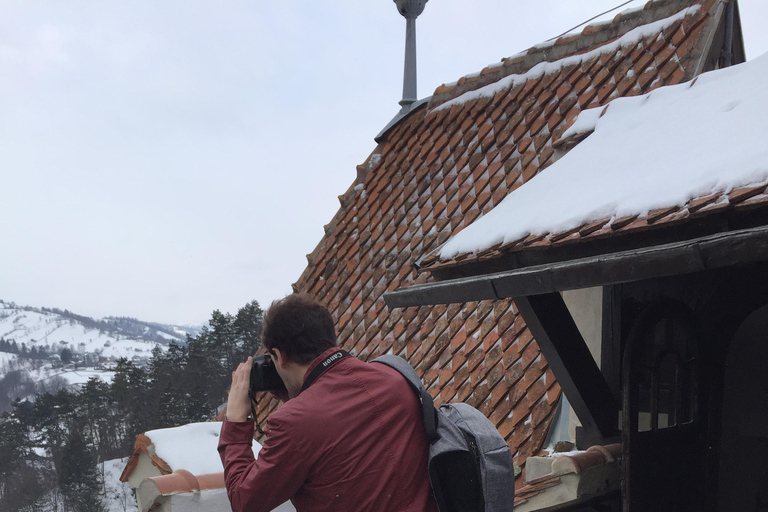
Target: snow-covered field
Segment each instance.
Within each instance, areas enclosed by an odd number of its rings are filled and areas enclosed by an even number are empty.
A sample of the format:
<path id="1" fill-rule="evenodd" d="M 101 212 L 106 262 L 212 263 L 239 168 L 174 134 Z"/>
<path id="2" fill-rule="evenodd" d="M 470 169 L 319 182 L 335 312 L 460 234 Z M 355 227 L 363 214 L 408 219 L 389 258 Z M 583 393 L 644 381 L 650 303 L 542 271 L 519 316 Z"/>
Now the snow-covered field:
<path id="1" fill-rule="evenodd" d="M 31 378 L 37 382 L 44 382 L 59 377 L 65 379 L 69 385 L 74 385 L 85 384 L 90 378 L 95 377 L 105 382 L 110 383 L 114 375 L 113 371 L 105 371 L 90 369 L 52 369 L 49 364 L 37 369 L 29 372 Z"/>
<path id="2" fill-rule="evenodd" d="M 107 512 L 137 512 L 137 502 L 133 492 L 128 484 L 120 482 L 119 478 L 129 459 L 127 458 L 106 461 L 99 465 L 99 471 L 103 473 L 105 489 L 105 504 Z"/>

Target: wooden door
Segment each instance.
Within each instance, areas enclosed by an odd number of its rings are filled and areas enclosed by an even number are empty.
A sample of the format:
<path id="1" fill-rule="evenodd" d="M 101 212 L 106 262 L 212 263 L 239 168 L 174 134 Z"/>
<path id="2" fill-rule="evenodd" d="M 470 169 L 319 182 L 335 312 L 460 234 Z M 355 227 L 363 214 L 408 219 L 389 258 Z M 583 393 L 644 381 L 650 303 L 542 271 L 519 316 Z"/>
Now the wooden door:
<path id="1" fill-rule="evenodd" d="M 726 360 L 723 405 L 718 494 L 718 511 L 768 512 L 768 304 L 748 316 L 736 331 L 729 347 Z"/>
<path id="2" fill-rule="evenodd" d="M 624 446 L 623 477 L 623 511 L 628 512 L 675 512 L 703 510 L 705 459 L 704 440 L 700 410 L 700 345 L 702 337 L 693 314 L 683 302 L 663 300 L 650 305 L 637 318 L 630 332 L 626 345 L 623 364 L 623 394 L 622 435 Z"/>

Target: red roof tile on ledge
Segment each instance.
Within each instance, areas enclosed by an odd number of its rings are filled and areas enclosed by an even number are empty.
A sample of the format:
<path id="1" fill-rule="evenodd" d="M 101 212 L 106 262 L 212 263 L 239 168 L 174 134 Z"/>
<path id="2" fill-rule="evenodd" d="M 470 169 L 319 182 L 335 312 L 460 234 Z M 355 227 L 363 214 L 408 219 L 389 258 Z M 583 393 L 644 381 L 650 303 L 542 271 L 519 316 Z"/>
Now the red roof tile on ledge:
<path id="1" fill-rule="evenodd" d="M 128 482 L 129 477 L 136 467 L 139 461 L 140 454 L 143 452 L 148 456 L 152 464 L 158 468 L 162 474 L 169 474 L 173 471 L 168 464 L 161 458 L 156 455 L 150 453 L 148 449 L 152 442 L 145 434 L 139 434 L 134 444 L 134 449 L 124 470 L 120 477 L 120 482 Z"/>
<path id="2" fill-rule="evenodd" d="M 567 473 L 571 473 L 580 474 L 588 468 L 613 462 L 621 456 L 621 444 L 611 444 L 613 445 L 602 446 L 598 445 L 590 447 L 586 451 L 569 455 L 563 455 L 556 457 L 552 467 L 553 473 L 559 475 Z"/>
<path id="3" fill-rule="evenodd" d="M 463 400 L 484 412 L 504 435 L 519 465 L 541 450 L 560 395 L 560 388 L 512 300 L 506 300 L 389 310 L 383 301 L 383 293 L 428 280 L 427 274 L 418 274 L 413 265 L 554 161 L 552 140 L 560 137 L 582 109 L 607 103 L 620 94 L 636 95 L 691 76 L 706 34 L 713 0 L 694 2 L 703 6 L 692 19 L 680 21 L 644 38 L 632 46 L 533 78 L 488 96 L 437 110 L 432 108 L 459 94 L 499 80 L 501 74 L 523 73 L 545 56 L 566 56 L 596 49 L 629 29 L 667 17 L 692 4 L 678 0 L 655 2 L 635 18 L 601 26 L 601 31 L 582 35 L 567 44 L 532 50 L 454 86 L 439 87 L 429 107 L 414 112 L 390 130 L 358 173 L 359 178 L 340 198 L 341 207 L 326 228 L 326 234 L 308 259 L 308 265 L 293 290 L 309 293 L 327 305 L 337 323 L 340 344 L 366 361 L 388 352 L 403 356 L 414 366 L 438 404 Z M 657 58 L 675 62 L 680 71 L 662 77 Z M 259 404 L 258 417 L 263 418 L 278 405 L 265 397 Z M 622 88 L 616 85 L 627 77 L 615 74 L 632 69 L 635 77 Z M 676 44 L 672 39 L 682 25 L 687 27 Z M 641 83 L 639 77 L 647 73 L 653 78 Z M 551 245 L 547 239 L 529 242 Z"/>
<path id="4" fill-rule="evenodd" d="M 586 451 L 571 453 L 566 453 L 559 456 L 552 454 L 551 473 L 530 480 L 526 480 L 516 489 L 515 506 L 521 506 L 521 508 L 535 510 L 540 508 L 543 504 L 548 503 L 547 507 L 564 504 L 567 500 L 579 497 L 572 495 L 568 497 L 568 492 L 561 489 L 551 489 L 559 486 L 566 479 L 566 475 L 579 475 L 599 466 L 613 463 L 621 457 L 621 444 L 616 444 L 604 446 L 592 446 Z M 618 483 L 619 467 L 615 466 L 609 471 L 615 472 L 614 479 Z M 604 489 L 600 492 L 607 492 L 611 486 L 605 481 Z M 522 507 L 523 503 L 527 503 L 534 498 L 539 501 Z M 542 500 L 542 495 L 548 500 Z M 602 473 L 603 478 L 606 473 Z"/>

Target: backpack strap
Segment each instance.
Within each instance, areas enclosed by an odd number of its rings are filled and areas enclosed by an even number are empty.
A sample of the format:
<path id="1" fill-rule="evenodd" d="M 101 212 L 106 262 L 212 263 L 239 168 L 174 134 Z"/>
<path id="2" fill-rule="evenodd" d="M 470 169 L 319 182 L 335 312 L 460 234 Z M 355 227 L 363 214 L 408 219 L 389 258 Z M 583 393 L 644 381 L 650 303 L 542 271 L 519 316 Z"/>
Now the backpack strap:
<path id="1" fill-rule="evenodd" d="M 439 439 L 437 432 L 437 413 L 431 395 L 427 392 L 413 367 L 404 359 L 398 356 L 388 354 L 379 357 L 371 362 L 387 365 L 400 373 L 409 384 L 421 402 L 424 423 L 428 439 L 432 443 Z"/>

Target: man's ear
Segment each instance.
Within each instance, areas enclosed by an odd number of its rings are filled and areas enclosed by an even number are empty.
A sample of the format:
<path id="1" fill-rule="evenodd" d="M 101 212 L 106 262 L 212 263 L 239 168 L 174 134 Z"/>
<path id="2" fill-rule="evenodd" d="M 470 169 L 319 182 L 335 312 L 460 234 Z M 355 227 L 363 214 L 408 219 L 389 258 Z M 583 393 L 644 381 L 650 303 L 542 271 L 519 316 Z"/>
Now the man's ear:
<path id="1" fill-rule="evenodd" d="M 275 364 L 281 368 L 281 369 L 285 369 L 286 362 L 287 362 L 285 357 L 283 353 L 277 348 L 273 348 L 271 351 L 274 356 L 275 362 Z"/>

